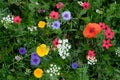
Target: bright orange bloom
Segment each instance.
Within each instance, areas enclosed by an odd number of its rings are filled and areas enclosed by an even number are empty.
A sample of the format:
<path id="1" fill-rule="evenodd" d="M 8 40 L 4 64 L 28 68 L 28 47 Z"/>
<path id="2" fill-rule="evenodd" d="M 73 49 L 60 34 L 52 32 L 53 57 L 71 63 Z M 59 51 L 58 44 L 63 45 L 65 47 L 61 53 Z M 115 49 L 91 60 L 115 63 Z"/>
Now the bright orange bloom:
<path id="1" fill-rule="evenodd" d="M 89 38 L 95 38 L 98 33 L 100 33 L 101 29 L 99 24 L 95 23 L 88 23 L 84 29 L 83 32 L 84 37 Z"/>
<path id="2" fill-rule="evenodd" d="M 41 78 L 43 74 L 43 70 L 39 68 L 38 68 L 34 70 L 34 73 L 33 73 L 36 78 Z"/>

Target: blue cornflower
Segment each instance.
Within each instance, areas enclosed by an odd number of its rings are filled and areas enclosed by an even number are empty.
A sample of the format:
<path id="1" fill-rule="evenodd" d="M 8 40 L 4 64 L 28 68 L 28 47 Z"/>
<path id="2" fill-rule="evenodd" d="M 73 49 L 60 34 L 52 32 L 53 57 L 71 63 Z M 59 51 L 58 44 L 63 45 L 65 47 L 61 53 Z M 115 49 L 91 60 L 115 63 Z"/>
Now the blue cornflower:
<path id="1" fill-rule="evenodd" d="M 55 29 L 59 29 L 60 28 L 60 24 L 62 24 L 58 21 L 54 21 L 52 24 L 52 28 Z"/>
<path id="2" fill-rule="evenodd" d="M 71 19 L 71 15 L 70 11 L 64 11 L 62 14 L 63 21 L 64 20 L 66 20 L 67 21 Z"/>
<path id="3" fill-rule="evenodd" d="M 19 53 L 22 55 L 25 54 L 27 50 L 25 49 L 27 48 L 22 47 L 19 49 Z"/>
<path id="4" fill-rule="evenodd" d="M 75 63 L 71 63 L 73 64 L 71 65 L 73 69 L 76 69 L 78 66 L 77 62 L 73 62 Z"/>
<path id="5" fill-rule="evenodd" d="M 38 55 L 36 54 L 38 53 L 32 53 L 31 58 L 31 65 L 37 66 L 38 64 L 39 66 L 40 60 L 40 59 Z"/>

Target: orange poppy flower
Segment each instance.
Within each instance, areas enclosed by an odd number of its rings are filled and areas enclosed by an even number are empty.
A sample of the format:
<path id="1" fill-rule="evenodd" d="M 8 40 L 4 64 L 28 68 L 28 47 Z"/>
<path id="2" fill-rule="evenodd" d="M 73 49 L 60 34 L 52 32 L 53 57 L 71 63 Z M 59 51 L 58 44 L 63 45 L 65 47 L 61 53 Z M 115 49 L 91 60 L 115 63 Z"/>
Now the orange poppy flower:
<path id="1" fill-rule="evenodd" d="M 98 33 L 100 33 L 101 29 L 99 25 L 100 24 L 94 23 L 88 23 L 84 29 L 83 32 L 84 37 L 89 38 L 95 38 Z"/>

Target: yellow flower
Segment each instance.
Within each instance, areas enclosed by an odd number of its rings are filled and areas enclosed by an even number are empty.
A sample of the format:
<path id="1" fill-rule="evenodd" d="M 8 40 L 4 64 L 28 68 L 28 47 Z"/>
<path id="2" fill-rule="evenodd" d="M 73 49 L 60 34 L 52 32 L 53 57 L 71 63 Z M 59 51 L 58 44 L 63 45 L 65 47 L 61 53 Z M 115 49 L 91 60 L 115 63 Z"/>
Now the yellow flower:
<path id="1" fill-rule="evenodd" d="M 39 21 L 38 26 L 38 27 L 43 28 L 45 27 L 46 23 L 44 21 Z"/>
<path id="2" fill-rule="evenodd" d="M 38 46 L 36 50 L 36 53 L 41 57 L 46 56 L 44 55 L 48 55 L 49 51 L 49 50 L 45 44 L 42 44 Z"/>
<path id="3" fill-rule="evenodd" d="M 37 68 L 33 71 L 35 72 L 33 73 L 36 78 L 41 78 L 43 74 L 43 70 L 39 68 Z"/>

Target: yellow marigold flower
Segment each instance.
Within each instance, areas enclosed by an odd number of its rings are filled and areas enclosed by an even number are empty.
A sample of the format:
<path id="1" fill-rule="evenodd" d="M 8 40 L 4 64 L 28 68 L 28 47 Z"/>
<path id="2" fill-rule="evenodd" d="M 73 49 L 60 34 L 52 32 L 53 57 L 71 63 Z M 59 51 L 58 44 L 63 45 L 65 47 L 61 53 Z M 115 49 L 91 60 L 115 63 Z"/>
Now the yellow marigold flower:
<path id="1" fill-rule="evenodd" d="M 48 49 L 47 46 L 44 44 L 42 44 L 38 46 L 36 50 L 37 54 L 41 57 L 46 56 L 44 55 L 48 55 L 49 51 L 49 47 Z"/>
<path id="2" fill-rule="evenodd" d="M 38 27 L 43 28 L 45 27 L 46 23 L 44 21 L 39 21 L 38 26 Z"/>
<path id="3" fill-rule="evenodd" d="M 41 78 L 43 74 L 43 70 L 39 68 L 37 68 L 33 71 L 35 72 L 33 73 L 36 78 Z"/>

